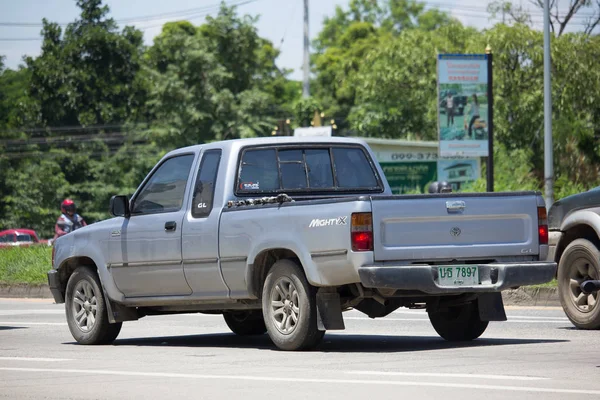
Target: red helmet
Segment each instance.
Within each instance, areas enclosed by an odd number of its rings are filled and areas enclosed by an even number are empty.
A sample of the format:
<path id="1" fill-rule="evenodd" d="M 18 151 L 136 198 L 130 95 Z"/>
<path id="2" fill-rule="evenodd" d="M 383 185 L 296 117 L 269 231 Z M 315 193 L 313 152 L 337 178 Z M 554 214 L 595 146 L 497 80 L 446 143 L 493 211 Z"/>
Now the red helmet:
<path id="1" fill-rule="evenodd" d="M 74 213 L 76 209 L 76 207 L 74 201 L 70 199 L 65 199 L 61 204 L 61 210 L 63 213 L 72 212 Z"/>

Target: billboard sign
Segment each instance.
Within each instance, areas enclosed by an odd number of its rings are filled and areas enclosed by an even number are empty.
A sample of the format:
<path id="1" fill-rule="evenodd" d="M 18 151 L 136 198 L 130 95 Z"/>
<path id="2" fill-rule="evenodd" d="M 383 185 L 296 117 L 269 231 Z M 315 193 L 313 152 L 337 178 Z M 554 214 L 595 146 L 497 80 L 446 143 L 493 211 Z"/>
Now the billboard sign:
<path id="1" fill-rule="evenodd" d="M 482 54 L 438 54 L 438 128 L 440 145 L 439 150 L 440 157 L 464 156 L 469 157 L 475 157 L 488 156 L 488 93 L 488 55 Z"/>

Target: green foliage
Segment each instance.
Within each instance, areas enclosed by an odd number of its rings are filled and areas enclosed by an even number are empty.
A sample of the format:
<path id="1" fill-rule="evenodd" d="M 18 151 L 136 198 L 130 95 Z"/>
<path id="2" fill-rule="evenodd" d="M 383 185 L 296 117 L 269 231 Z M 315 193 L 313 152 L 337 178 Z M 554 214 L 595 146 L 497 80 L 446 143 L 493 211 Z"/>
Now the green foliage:
<path id="1" fill-rule="evenodd" d="M 436 57 L 438 53 L 462 52 L 465 45 L 463 41 L 469 35 L 460 25 L 449 25 L 432 32 L 420 30 L 408 30 L 383 42 L 362 60 L 362 65 L 356 75 L 356 81 L 361 83 L 356 86 L 356 104 L 351 110 L 348 117 L 351 126 L 362 136 L 432 140 L 437 139 L 437 88 Z"/>
<path id="2" fill-rule="evenodd" d="M 425 3 L 412 0 L 388 0 L 381 2 L 366 0 L 352 0 L 346 10 L 338 6 L 334 17 L 325 19 L 323 29 L 315 41 L 317 52 L 312 59 L 316 72 L 316 94 L 323 104 L 326 114 L 335 116 L 342 131 L 349 131 L 364 136 L 430 138 L 435 136 L 435 96 L 431 97 L 435 90 L 435 63 L 437 51 L 454 50 L 463 50 L 466 36 L 474 31 L 465 28 L 447 14 L 436 9 L 425 9 Z"/>
<path id="3" fill-rule="evenodd" d="M 316 112 L 321 112 L 322 106 L 319 101 L 312 97 L 307 98 L 302 98 L 298 100 L 295 104 L 293 108 L 294 114 L 294 120 L 297 126 L 302 127 L 307 127 L 311 126 L 311 122 Z"/>
<path id="4" fill-rule="evenodd" d="M 119 32 L 115 23 L 111 18 L 107 18 L 108 8 L 100 6 L 100 0 L 79 0 L 78 5 L 81 9 L 80 19 L 68 25 L 63 33 L 58 25 L 44 20 L 42 54 L 36 58 L 27 57 L 26 62 L 31 73 L 30 96 L 39 103 L 39 114 L 30 117 L 34 123 L 50 126 L 69 126 L 106 124 L 125 121 L 136 104 L 136 91 L 133 83 L 139 68 L 139 62 L 142 50 L 142 32 L 128 27 Z"/>
<path id="5" fill-rule="evenodd" d="M 4 247 L 0 248 L 0 283 L 6 284 L 23 283 L 39 285 L 40 284 L 48 284 L 47 273 L 51 268 L 52 248 L 44 245 L 35 245 L 28 247 Z"/>
<path id="6" fill-rule="evenodd" d="M 258 37 L 253 18 L 239 18 L 233 9 L 223 6 L 217 18 L 208 18 L 206 23 L 196 29 L 187 22 L 168 23 L 147 53 L 147 65 L 144 72 L 151 83 L 148 94 L 148 110 L 154 120 L 148 134 L 156 143 L 176 147 L 206 142 L 212 140 L 262 136 L 267 135 L 275 124 L 273 116 L 281 107 L 281 99 L 290 98 L 284 75 L 274 64 L 278 53 L 270 42 Z"/>
<path id="7" fill-rule="evenodd" d="M 43 237 L 52 237 L 56 220 L 60 214 L 60 203 L 64 197 L 68 188 L 68 183 L 58 163 L 50 158 L 43 158 L 36 160 L 34 159 L 23 161 L 18 169 L 11 171 L 6 178 L 7 195 L 3 196 L 4 215 L 0 221 L 0 225 L 9 228 L 29 228 L 34 229 Z"/>
<path id="8" fill-rule="evenodd" d="M 533 167 L 530 161 L 531 155 L 531 150 L 527 149 L 522 149 L 508 150 L 501 144 L 496 144 L 494 151 L 494 191 L 499 192 L 536 190 L 541 190 L 540 183 L 533 173 Z M 461 191 L 464 192 L 485 192 L 487 188 L 485 163 L 482 163 L 482 178 L 465 186 Z"/>
<path id="9" fill-rule="evenodd" d="M 594 187 L 600 183 L 600 154 L 596 138 L 600 133 L 600 108 L 597 95 L 600 91 L 600 71 L 596 66 L 600 51 L 600 40 L 596 37 L 591 38 L 582 34 L 566 34 L 552 40 L 552 68 L 553 132 L 555 171 L 558 191 L 571 186 L 565 193 L 585 187 Z M 495 99 L 494 124 L 496 140 L 509 149 L 531 149 L 530 158 L 535 175 L 541 183 L 543 175 L 543 34 L 526 26 L 518 25 L 512 26 L 498 25 L 482 34 L 472 36 L 466 52 L 474 52 L 489 44 L 494 52 L 494 95 Z"/>

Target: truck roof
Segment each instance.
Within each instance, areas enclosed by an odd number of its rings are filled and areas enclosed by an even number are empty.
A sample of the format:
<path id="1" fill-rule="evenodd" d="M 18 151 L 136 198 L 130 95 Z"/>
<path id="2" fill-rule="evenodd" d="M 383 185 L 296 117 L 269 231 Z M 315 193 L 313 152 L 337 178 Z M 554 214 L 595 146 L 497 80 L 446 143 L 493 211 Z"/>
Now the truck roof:
<path id="1" fill-rule="evenodd" d="M 195 145 L 176 149 L 168 153 L 166 156 L 170 156 L 193 151 L 196 152 L 203 148 L 209 149 L 214 148 L 218 148 L 227 151 L 237 150 L 242 147 L 246 146 L 280 144 L 306 144 L 310 143 L 319 144 L 323 143 L 348 144 L 358 144 L 366 146 L 366 142 L 361 139 L 342 137 L 262 137 L 260 138 L 251 138 L 227 140 Z"/>

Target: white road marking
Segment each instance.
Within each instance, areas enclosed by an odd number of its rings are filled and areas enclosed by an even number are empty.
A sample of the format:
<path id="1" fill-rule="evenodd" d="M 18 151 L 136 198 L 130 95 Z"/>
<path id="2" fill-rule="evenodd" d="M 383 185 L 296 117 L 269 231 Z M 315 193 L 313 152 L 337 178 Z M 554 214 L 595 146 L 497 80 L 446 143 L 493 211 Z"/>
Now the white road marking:
<path id="1" fill-rule="evenodd" d="M 508 315 L 509 318 L 520 319 L 531 319 L 550 320 L 554 320 L 569 321 L 568 318 L 564 317 L 560 317 L 540 316 L 518 316 Z"/>
<path id="2" fill-rule="evenodd" d="M 27 326 L 31 325 L 32 326 L 38 325 L 59 326 L 63 326 L 68 324 L 65 322 L 40 322 L 18 321 L 0 321 L 0 326 L 5 326 L 9 325 L 14 326 Z"/>
<path id="3" fill-rule="evenodd" d="M 438 373 L 429 373 L 407 372 L 381 371 L 345 371 L 346 374 L 385 376 L 406 376 L 425 377 L 470 378 L 477 378 L 497 380 L 514 380 L 525 381 L 544 380 L 548 380 L 551 378 L 543 377 L 520 376 L 502 375 L 476 374 Z"/>
<path id="4" fill-rule="evenodd" d="M 514 320 L 508 319 L 508 321 L 502 321 L 500 322 L 523 323 L 557 323 L 561 324 L 568 323 L 568 320 Z M 386 321 L 414 321 L 429 322 L 429 318 L 393 318 L 383 317 L 385 318 L 380 318 L 374 319 L 379 322 Z M 344 320 L 363 320 L 367 321 L 368 320 L 372 321 L 373 319 L 366 317 L 344 317 Z"/>
<path id="5" fill-rule="evenodd" d="M 386 318 L 388 317 L 372 319 L 367 317 L 344 317 L 344 320 L 357 320 L 372 321 L 376 321 L 380 322 L 385 321 L 416 321 L 429 322 L 429 318 Z"/>
<path id="6" fill-rule="evenodd" d="M 65 310 L 32 310 L 24 309 L 22 310 L 0 310 L 0 316 L 5 316 L 26 315 L 60 315 L 65 314 Z"/>
<path id="7" fill-rule="evenodd" d="M 448 388 L 489 390 L 523 392 L 554 393 L 600 395 L 600 390 L 549 388 L 545 387 L 509 386 L 475 384 L 445 383 L 417 381 L 366 380 L 346 379 L 301 378 L 264 376 L 224 375 L 196 374 L 191 374 L 160 372 L 146 372 L 92 369 L 93 370 L 79 369 L 61 369 L 25 368 L 8 368 L 0 367 L 0 371 L 25 372 L 38 372 L 62 374 L 116 375 L 121 376 L 149 377 L 178 378 L 218 380 L 273 382 L 304 383 L 343 384 L 406 386 Z"/>
<path id="8" fill-rule="evenodd" d="M 18 357 L 0 357 L 0 360 L 9 361 L 22 361 L 43 362 L 50 362 L 69 361 L 73 361 L 73 359 L 61 358 L 40 358 Z"/>

